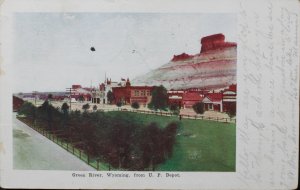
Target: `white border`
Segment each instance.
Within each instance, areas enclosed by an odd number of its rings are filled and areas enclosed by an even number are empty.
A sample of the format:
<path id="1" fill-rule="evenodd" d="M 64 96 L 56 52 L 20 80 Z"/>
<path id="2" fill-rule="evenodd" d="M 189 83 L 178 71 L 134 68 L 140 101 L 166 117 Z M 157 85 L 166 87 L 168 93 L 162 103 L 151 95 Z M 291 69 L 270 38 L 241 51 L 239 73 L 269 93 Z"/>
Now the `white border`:
<path id="1" fill-rule="evenodd" d="M 172 188 L 181 189 L 196 189 L 200 188 L 205 189 L 237 189 L 260 188 L 294 188 L 298 181 L 294 179 L 285 186 L 277 183 L 273 185 L 263 180 L 269 177 L 271 168 L 266 168 L 266 172 L 253 163 L 257 158 L 256 151 L 259 146 L 256 143 L 258 139 L 257 132 L 252 127 L 240 131 L 240 127 L 245 125 L 245 121 L 247 110 L 240 102 L 243 102 L 243 96 L 248 90 L 243 88 L 246 69 L 241 66 L 241 57 L 246 51 L 239 46 L 241 41 L 238 41 L 238 74 L 237 78 L 238 86 L 237 140 L 237 153 L 236 164 L 237 172 L 179 172 L 181 176 L 179 179 L 173 178 L 137 179 L 133 178 L 127 179 L 123 179 L 117 178 L 113 179 L 85 178 L 73 178 L 70 171 L 26 171 L 12 170 L 12 128 L 11 123 L 12 117 L 11 98 L 13 78 L 14 78 L 13 71 L 10 67 L 11 63 L 12 42 L 14 35 L 12 29 L 12 14 L 15 12 L 179 12 L 183 12 L 222 13 L 226 12 L 244 14 L 241 9 L 244 5 L 245 11 L 255 10 L 261 6 L 258 11 L 264 12 L 265 4 L 260 5 L 262 1 L 247 3 L 245 1 L 231 0 L 222 1 L 176 0 L 121 0 L 117 1 L 111 0 L 87 0 L 83 1 L 75 0 L 37 0 L 17 1 L 14 0 L 10 1 L 5 1 L 1 6 L 1 54 L 4 60 L 1 64 L 1 68 L 4 72 L 0 77 L 0 113 L 1 139 L 0 143 L 1 147 L 1 186 L 5 187 L 24 188 L 113 188 L 142 189 L 147 188 L 168 189 Z M 294 1 L 275 1 L 275 7 L 285 6 L 289 9 L 298 10 L 300 6 Z M 249 139 L 251 144 L 243 143 L 244 132 Z M 246 167 L 244 162 L 245 152 L 249 156 Z M 260 157 L 261 166 L 264 170 L 263 164 L 267 162 Z M 262 134 L 266 136 L 270 135 L 270 131 L 264 131 Z M 296 106 L 295 110 L 287 110 L 293 111 L 299 114 L 299 108 Z M 255 175 L 260 175 L 260 181 L 256 181 Z M 281 174 L 277 172 L 273 174 L 278 178 Z M 294 146 L 287 151 L 296 151 Z M 264 150 L 267 154 L 269 149 L 264 146 Z M 263 145 L 270 143 L 263 139 Z M 282 153 L 278 152 L 277 154 L 281 159 Z M 251 89 L 251 92 L 256 92 L 256 89 Z M 299 120 L 294 121 L 298 126 Z M 255 118 L 254 114 L 248 117 Z M 106 175 L 106 172 L 98 172 Z M 274 170 L 279 168 L 274 166 Z M 245 174 L 246 170 L 250 174 Z M 299 87 L 299 80 L 298 83 L 296 87 Z M 297 95 L 299 101 L 299 92 Z M 299 102 L 295 101 L 298 106 Z"/>

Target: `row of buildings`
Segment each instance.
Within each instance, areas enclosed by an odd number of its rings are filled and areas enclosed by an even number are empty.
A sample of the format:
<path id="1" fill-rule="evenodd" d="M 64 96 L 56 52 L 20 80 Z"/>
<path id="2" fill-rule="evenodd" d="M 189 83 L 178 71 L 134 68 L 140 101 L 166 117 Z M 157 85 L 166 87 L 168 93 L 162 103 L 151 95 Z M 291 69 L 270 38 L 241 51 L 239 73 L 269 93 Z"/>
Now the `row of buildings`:
<path id="1" fill-rule="evenodd" d="M 176 90 L 172 90 L 168 91 L 169 103 L 170 104 L 176 104 L 180 107 L 184 109 L 188 108 L 192 108 L 193 105 L 198 102 L 203 102 L 204 104 L 204 109 L 207 110 L 226 112 L 230 109 L 231 105 L 237 106 L 236 105 L 236 99 L 237 91 L 236 84 L 233 84 L 229 86 L 229 87 L 222 90 L 216 91 L 211 91 L 198 89 Z"/>
<path id="2" fill-rule="evenodd" d="M 153 87 L 147 86 L 132 86 L 129 79 L 127 77 L 127 80 L 121 78 L 121 82 L 112 82 L 111 79 L 106 79 L 104 83 L 100 84 L 98 89 L 93 89 L 91 93 L 92 97 L 91 101 L 92 103 L 101 104 L 115 103 L 120 102 L 124 105 L 128 104 L 132 104 L 133 102 L 137 102 L 141 105 L 146 106 L 151 100 L 151 94 Z M 109 92 L 111 92 L 113 97 L 113 102 L 109 102 L 109 100 L 108 96 Z"/>
<path id="3" fill-rule="evenodd" d="M 96 104 L 115 104 L 120 101 L 124 105 L 129 105 L 134 102 L 138 102 L 142 106 L 147 106 L 148 103 L 150 103 L 153 86 L 135 86 L 131 85 L 129 78 L 125 79 L 121 79 L 121 82 L 112 82 L 111 79 L 106 79 L 104 83 L 101 83 L 98 88 L 93 88 L 88 92 L 82 93 L 81 87 L 73 85 L 75 93 L 71 96 L 74 98 L 84 96 L 86 101 L 90 101 Z M 212 91 L 195 88 L 188 89 L 182 90 L 171 90 L 167 91 L 169 104 L 175 104 L 184 109 L 188 108 L 192 108 L 193 105 L 198 102 L 203 102 L 206 110 L 211 110 L 223 112 L 226 112 L 232 104 L 236 106 L 236 99 L 237 91 L 236 84 L 232 84 L 226 88 L 218 91 Z M 113 96 L 113 101 L 109 102 L 108 93 L 111 92 L 111 96 Z"/>
<path id="4" fill-rule="evenodd" d="M 70 91 L 63 92 L 57 93 L 52 93 L 52 99 L 57 100 L 70 100 L 70 96 L 73 102 L 83 101 L 84 102 L 90 102 L 96 104 L 116 104 L 118 101 L 124 105 L 130 105 L 134 102 L 138 102 L 140 106 L 146 107 L 151 101 L 151 96 L 154 86 L 135 86 L 131 84 L 129 79 L 123 79 L 119 82 L 114 82 L 110 79 L 106 78 L 104 82 L 97 87 L 93 87 L 87 88 L 77 84 L 73 85 Z M 236 84 L 232 84 L 226 88 L 216 91 L 211 91 L 203 89 L 193 88 L 181 90 L 167 90 L 168 98 L 168 105 L 175 104 L 182 109 L 192 108 L 194 104 L 199 102 L 203 102 L 205 110 L 210 110 L 222 112 L 227 112 L 231 105 L 236 105 L 236 99 L 237 91 Z M 33 93 L 23 94 L 21 98 L 25 100 L 30 99 L 35 99 L 35 98 L 44 100 L 48 98 L 49 93 L 38 93 L 38 95 Z M 112 96 L 112 101 L 110 102 L 109 96 Z"/>

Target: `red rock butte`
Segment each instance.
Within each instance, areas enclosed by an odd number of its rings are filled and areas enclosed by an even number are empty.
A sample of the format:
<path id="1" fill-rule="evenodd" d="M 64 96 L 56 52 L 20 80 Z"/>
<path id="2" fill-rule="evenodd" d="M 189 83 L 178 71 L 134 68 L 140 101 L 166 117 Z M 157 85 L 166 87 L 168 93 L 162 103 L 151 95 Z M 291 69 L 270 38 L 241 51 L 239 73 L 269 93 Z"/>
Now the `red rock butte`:
<path id="1" fill-rule="evenodd" d="M 162 85 L 169 89 L 181 89 L 196 88 L 210 90 L 225 88 L 232 84 L 236 84 L 236 75 L 237 53 L 237 44 L 232 42 L 226 42 L 224 34 L 215 34 L 201 38 L 201 52 L 194 55 L 192 55 L 185 53 L 173 56 L 172 60 L 158 68 L 136 78 L 132 82 L 136 85 L 144 85 L 149 86 L 158 85 Z"/>
<path id="2" fill-rule="evenodd" d="M 188 59 L 193 57 L 193 55 L 185 54 L 187 53 L 183 53 L 179 55 L 174 55 L 171 61 L 178 61 Z"/>
<path id="3" fill-rule="evenodd" d="M 234 42 L 225 42 L 225 37 L 223 34 L 219 33 L 220 34 L 216 34 L 204 37 L 201 40 L 201 49 L 200 53 L 203 53 L 212 50 L 216 50 L 229 47 L 235 47 L 238 45 Z M 174 55 L 171 61 L 174 61 L 172 62 L 187 60 L 192 58 L 197 55 L 191 55 L 184 53 L 178 55 Z"/>
<path id="4" fill-rule="evenodd" d="M 210 50 L 214 50 L 226 47 L 230 47 L 237 46 L 237 44 L 233 42 L 225 42 L 225 37 L 224 35 L 220 33 L 221 34 L 216 34 L 204 37 L 201 40 L 201 49 L 200 53 L 202 53 Z"/>

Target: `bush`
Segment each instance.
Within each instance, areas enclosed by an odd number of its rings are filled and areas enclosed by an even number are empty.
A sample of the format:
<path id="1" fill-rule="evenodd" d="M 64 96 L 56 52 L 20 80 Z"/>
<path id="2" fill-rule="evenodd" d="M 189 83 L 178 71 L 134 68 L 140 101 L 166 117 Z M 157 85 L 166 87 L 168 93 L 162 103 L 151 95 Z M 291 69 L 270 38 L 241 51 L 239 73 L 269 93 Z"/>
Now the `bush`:
<path id="1" fill-rule="evenodd" d="M 131 105 L 132 108 L 137 109 L 140 107 L 139 103 L 137 102 L 133 102 Z"/>
<path id="2" fill-rule="evenodd" d="M 82 109 L 86 112 L 90 107 L 91 106 L 87 103 L 88 104 L 84 104 L 82 107 Z"/>
<path id="3" fill-rule="evenodd" d="M 193 110 L 198 114 L 203 114 L 205 110 L 204 109 L 204 103 L 200 102 L 196 103 L 193 105 Z"/>
<path id="4" fill-rule="evenodd" d="M 96 111 L 97 109 L 97 105 L 94 105 L 93 107 L 93 111 Z"/>
<path id="5" fill-rule="evenodd" d="M 170 112 L 171 110 L 174 114 L 178 115 L 180 111 L 179 108 L 180 107 L 176 104 L 172 104 L 169 106 Z"/>
<path id="6" fill-rule="evenodd" d="M 227 114 L 228 114 L 230 118 L 234 117 L 236 114 L 236 104 L 230 104 L 228 108 Z"/>
<path id="7" fill-rule="evenodd" d="M 116 103 L 117 107 L 121 107 L 122 105 L 122 101 L 121 103 L 120 101 Z"/>

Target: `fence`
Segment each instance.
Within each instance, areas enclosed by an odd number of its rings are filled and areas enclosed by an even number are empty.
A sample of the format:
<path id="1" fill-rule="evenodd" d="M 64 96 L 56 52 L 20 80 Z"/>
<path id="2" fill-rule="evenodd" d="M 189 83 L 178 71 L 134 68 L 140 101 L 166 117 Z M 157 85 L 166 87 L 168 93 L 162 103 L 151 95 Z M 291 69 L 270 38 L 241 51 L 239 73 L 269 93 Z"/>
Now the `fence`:
<path id="1" fill-rule="evenodd" d="M 204 120 L 208 120 L 220 122 L 227 123 L 236 123 L 236 119 L 231 118 L 219 117 L 205 116 L 201 115 L 197 115 L 179 114 L 175 114 L 172 112 L 162 111 L 144 110 L 133 109 L 123 108 L 116 108 L 118 109 L 112 108 L 107 108 L 105 109 L 101 108 L 103 109 L 98 109 L 98 111 L 108 112 L 111 111 L 120 111 L 137 113 L 150 114 L 161 116 L 175 116 L 179 118 L 180 119 L 184 118 L 185 119 Z M 91 111 L 93 110 L 88 110 Z"/>
<path id="2" fill-rule="evenodd" d="M 105 109 L 107 110 L 101 109 L 99 111 L 109 112 L 107 111 L 121 111 L 137 113 L 150 114 L 162 116 L 175 116 L 179 118 L 180 119 L 184 118 L 186 119 L 203 120 L 210 120 L 219 122 L 230 123 L 236 123 L 236 119 L 231 118 L 215 117 L 199 115 L 195 115 L 181 114 L 175 114 L 171 112 L 161 111 L 142 110 L 129 109 L 119 108 L 121 109 Z"/>
<path id="3" fill-rule="evenodd" d="M 50 140 L 66 150 L 74 155 L 92 167 L 99 171 L 99 170 L 108 171 L 115 170 L 110 165 L 102 162 L 100 158 L 90 156 L 89 154 L 82 149 L 76 147 L 79 143 L 83 143 L 81 142 L 68 142 L 68 138 L 64 138 L 64 131 L 60 130 L 52 130 L 54 131 L 47 130 L 34 124 L 31 124 L 27 122 L 21 118 L 17 118 L 21 121 L 25 123 L 25 124 L 33 129 Z"/>

